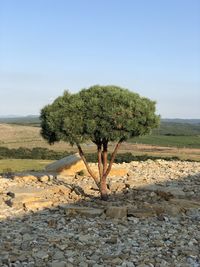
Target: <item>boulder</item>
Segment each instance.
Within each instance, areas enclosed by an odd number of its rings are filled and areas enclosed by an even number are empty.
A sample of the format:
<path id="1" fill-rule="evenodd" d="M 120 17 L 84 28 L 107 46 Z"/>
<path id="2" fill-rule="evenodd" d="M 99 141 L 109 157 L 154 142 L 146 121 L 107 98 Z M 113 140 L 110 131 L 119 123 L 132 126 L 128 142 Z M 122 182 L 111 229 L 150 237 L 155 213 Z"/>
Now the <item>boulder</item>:
<path id="1" fill-rule="evenodd" d="M 83 175 L 87 176 L 89 175 L 84 163 L 78 153 L 71 155 L 62 159 L 52 163 L 46 166 L 46 171 L 55 174 L 59 174 L 63 176 L 73 176 L 78 173 L 82 171 L 83 173 Z M 113 166 L 109 174 L 109 176 L 123 176 L 127 175 L 128 172 L 127 169 L 123 168 L 119 168 L 118 166 Z M 93 164 L 90 165 L 90 166 L 93 172 L 98 176 L 98 167 Z"/>
<path id="2" fill-rule="evenodd" d="M 150 217 L 154 217 L 156 214 L 155 210 L 152 207 L 148 206 L 150 207 L 146 207 L 139 209 L 135 209 L 135 207 L 128 207 L 127 213 L 128 217 L 146 218 Z"/>
<path id="3" fill-rule="evenodd" d="M 79 215 L 84 216 L 90 218 L 101 216 L 104 212 L 104 209 L 97 208 L 83 207 L 72 205 L 65 205 L 60 207 L 64 208 L 66 215 L 69 216 Z"/>
<path id="4" fill-rule="evenodd" d="M 42 200 L 38 201 L 32 201 L 24 203 L 24 208 L 28 210 L 34 211 L 37 210 L 41 210 L 45 208 L 50 208 L 53 204 L 53 202 L 51 201 L 45 200 Z"/>
<path id="5" fill-rule="evenodd" d="M 106 210 L 106 217 L 115 219 L 119 219 L 126 218 L 127 216 L 127 208 L 125 205 L 124 207 L 110 206 L 111 207 L 107 207 Z"/>
<path id="6" fill-rule="evenodd" d="M 46 171 L 49 172 L 54 173 L 58 173 L 62 175 L 73 175 L 80 171 L 85 169 L 85 166 L 81 158 L 78 153 L 71 155 L 61 159 L 46 166 Z"/>
<path id="7" fill-rule="evenodd" d="M 185 196 L 185 192 L 180 188 L 172 186 L 169 186 L 165 187 L 167 186 L 153 185 L 149 185 L 145 186 L 138 187 L 142 189 L 142 190 L 155 192 L 159 195 L 160 195 L 161 197 L 163 192 L 163 196 L 169 196 L 170 199 L 170 195 L 173 197 L 181 198 Z"/>

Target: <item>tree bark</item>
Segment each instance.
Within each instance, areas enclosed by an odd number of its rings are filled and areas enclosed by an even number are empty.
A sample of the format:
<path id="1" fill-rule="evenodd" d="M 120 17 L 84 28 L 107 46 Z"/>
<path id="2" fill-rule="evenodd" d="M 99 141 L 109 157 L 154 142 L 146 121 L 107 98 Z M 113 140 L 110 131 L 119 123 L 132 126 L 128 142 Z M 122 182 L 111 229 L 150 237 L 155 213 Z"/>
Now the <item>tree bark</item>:
<path id="1" fill-rule="evenodd" d="M 109 164 L 106 170 L 103 171 L 103 175 L 101 180 L 100 183 L 100 188 L 101 198 L 102 200 L 106 200 L 108 199 L 107 190 L 107 186 L 106 179 L 111 170 L 112 166 L 113 163 L 118 150 L 120 146 L 123 141 L 123 139 L 120 139 L 116 146 L 115 147 L 115 148 L 111 156 L 111 159 Z M 107 149 L 106 151 L 105 157 L 106 163 L 107 166 Z M 103 163 L 104 165 L 104 162 Z"/>
<path id="2" fill-rule="evenodd" d="M 96 184 L 98 187 L 99 189 L 100 184 L 98 179 L 94 173 L 92 171 L 89 166 L 85 157 L 82 149 L 80 145 L 78 144 L 76 144 L 79 152 L 79 154 L 83 161 L 85 165 L 88 172 L 94 180 Z"/>
<path id="3" fill-rule="evenodd" d="M 99 144 L 97 146 L 98 162 L 99 177 L 100 181 L 103 175 L 102 161 L 101 154 L 102 150 L 102 146 L 103 145 Z"/>
<path id="4" fill-rule="evenodd" d="M 104 175 L 106 177 L 107 177 L 111 170 L 112 166 L 113 163 L 116 156 L 118 150 L 120 146 L 123 141 L 123 139 L 120 139 L 118 143 L 117 143 L 113 152 L 111 156 L 111 161 L 110 159 L 109 165 Z"/>
<path id="5" fill-rule="evenodd" d="M 102 154 L 103 161 L 103 176 L 105 174 L 107 167 L 107 148 L 108 144 L 109 143 L 105 142 L 103 144 L 103 153 L 102 151 L 103 155 Z"/>

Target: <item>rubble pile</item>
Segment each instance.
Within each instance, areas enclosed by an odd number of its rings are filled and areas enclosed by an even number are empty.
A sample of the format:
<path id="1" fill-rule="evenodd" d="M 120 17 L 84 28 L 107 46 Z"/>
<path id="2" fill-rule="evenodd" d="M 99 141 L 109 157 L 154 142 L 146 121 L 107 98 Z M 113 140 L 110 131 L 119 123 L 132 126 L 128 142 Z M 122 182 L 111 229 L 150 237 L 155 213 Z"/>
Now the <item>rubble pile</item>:
<path id="1" fill-rule="evenodd" d="M 127 174 L 123 176 L 115 176 L 108 178 L 109 200 L 105 201 L 100 200 L 99 193 L 95 184 L 89 176 L 74 175 L 68 176 L 45 173 L 14 174 L 10 177 L 0 176 L 0 266 L 31 267 L 35 266 L 64 267 L 71 267 L 75 266 L 86 267 L 120 266 L 125 267 L 158 267 L 162 266 L 177 267 L 200 267 L 200 163 L 194 162 L 168 161 L 162 160 L 117 164 L 113 167 L 127 170 Z"/>

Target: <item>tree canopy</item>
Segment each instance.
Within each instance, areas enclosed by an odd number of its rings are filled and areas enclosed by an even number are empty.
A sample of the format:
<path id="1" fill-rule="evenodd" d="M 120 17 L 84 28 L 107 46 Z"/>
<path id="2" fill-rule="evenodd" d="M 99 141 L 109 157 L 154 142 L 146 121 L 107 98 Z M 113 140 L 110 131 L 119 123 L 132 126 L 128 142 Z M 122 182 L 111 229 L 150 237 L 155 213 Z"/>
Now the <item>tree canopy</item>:
<path id="1" fill-rule="evenodd" d="M 41 134 L 50 144 L 62 140 L 68 142 L 72 145 L 76 144 L 83 159 L 84 155 L 82 150 L 80 144 L 90 140 L 97 145 L 99 171 L 99 179 L 93 177 L 100 186 L 100 192 L 103 184 L 110 170 L 120 143 L 136 136 L 144 135 L 150 133 L 151 129 L 157 127 L 159 122 L 159 117 L 155 113 L 155 102 L 148 99 L 126 89 L 115 86 L 102 86 L 96 85 L 73 94 L 67 91 L 64 92 L 63 96 L 59 97 L 51 104 L 44 107 L 41 111 L 41 123 L 42 129 Z M 117 145 L 110 162 L 109 166 L 107 166 L 107 146 L 110 141 L 117 141 Z M 87 168 L 89 167 L 84 159 Z M 89 173 L 93 176 L 92 172 Z"/>

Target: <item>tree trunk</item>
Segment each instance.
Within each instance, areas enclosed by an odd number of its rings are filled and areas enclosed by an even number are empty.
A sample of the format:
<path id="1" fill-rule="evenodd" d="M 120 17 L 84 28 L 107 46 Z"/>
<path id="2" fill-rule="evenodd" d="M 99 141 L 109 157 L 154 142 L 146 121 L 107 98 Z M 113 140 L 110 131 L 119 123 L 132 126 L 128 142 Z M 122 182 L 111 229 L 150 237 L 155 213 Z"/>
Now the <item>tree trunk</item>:
<path id="1" fill-rule="evenodd" d="M 106 201 L 108 199 L 107 188 L 106 177 L 103 176 L 100 182 L 100 189 L 101 199 Z"/>
<path id="2" fill-rule="evenodd" d="M 92 171 L 89 166 L 85 157 L 82 149 L 80 145 L 78 144 L 76 144 L 79 152 L 79 154 L 83 161 L 85 165 L 88 172 L 94 180 L 96 184 L 98 187 L 99 189 L 100 185 L 99 180 L 96 176 Z"/>
<path id="3" fill-rule="evenodd" d="M 111 156 L 111 159 L 109 164 L 107 168 L 107 148 L 108 144 L 106 141 L 103 145 L 103 153 L 102 150 L 102 145 L 97 145 L 98 160 L 98 164 L 99 174 L 100 179 L 97 178 L 90 168 L 87 162 L 81 147 L 79 144 L 76 144 L 78 148 L 80 157 L 81 157 L 86 167 L 88 172 L 94 180 L 99 189 L 101 195 L 101 199 L 103 200 L 107 200 L 108 199 L 107 190 L 107 186 L 106 179 L 111 170 L 115 157 L 120 146 L 123 141 L 123 139 L 120 139 L 118 143 L 117 143 Z M 102 166 L 103 164 L 103 168 Z"/>
<path id="4" fill-rule="evenodd" d="M 113 163 L 118 150 L 120 146 L 123 141 L 123 139 L 120 139 L 120 140 L 115 147 L 115 148 L 111 156 L 111 158 L 108 168 L 107 165 L 107 145 L 105 146 L 105 150 L 103 154 L 103 175 L 100 182 L 100 188 L 101 198 L 102 200 L 106 200 L 108 199 L 107 190 L 107 185 L 106 181 L 107 177 L 110 172 Z M 105 167 L 106 165 L 106 169 Z"/>
<path id="5" fill-rule="evenodd" d="M 118 150 L 120 146 L 123 141 L 123 139 L 120 139 L 118 143 L 117 143 L 113 152 L 111 156 L 111 159 L 108 167 L 104 175 L 103 176 L 107 177 L 110 172 L 110 171 L 112 167 L 112 165 L 116 156 Z"/>
<path id="6" fill-rule="evenodd" d="M 105 174 L 107 167 L 107 152 L 108 142 L 104 142 L 103 145 L 103 152 L 101 153 L 103 153 L 102 157 L 103 161 L 103 176 Z"/>
<path id="7" fill-rule="evenodd" d="M 103 145 L 102 159 L 103 163 L 103 174 L 100 181 L 100 190 L 101 198 L 102 200 L 106 200 L 108 199 L 107 190 L 107 186 L 105 174 L 107 169 L 107 150 L 108 142 L 104 142 Z"/>
<path id="8" fill-rule="evenodd" d="M 98 162 L 99 177 L 100 181 L 103 175 L 102 161 L 101 154 L 102 150 L 101 152 L 102 148 L 102 146 L 103 145 L 99 144 L 97 146 Z"/>

